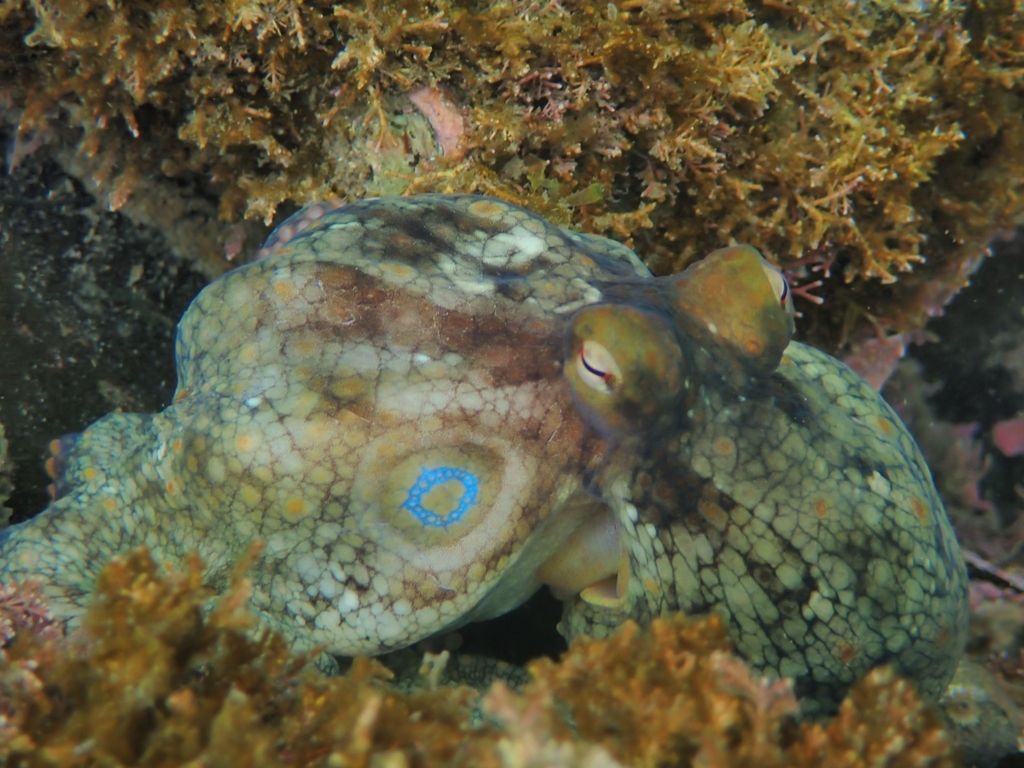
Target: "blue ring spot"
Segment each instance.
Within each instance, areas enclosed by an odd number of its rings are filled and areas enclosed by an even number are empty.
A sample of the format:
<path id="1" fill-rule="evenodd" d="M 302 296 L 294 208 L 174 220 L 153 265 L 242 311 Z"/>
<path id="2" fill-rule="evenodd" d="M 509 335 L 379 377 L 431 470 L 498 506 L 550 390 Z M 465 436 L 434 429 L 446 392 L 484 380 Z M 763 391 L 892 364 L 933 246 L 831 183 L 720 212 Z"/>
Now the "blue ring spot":
<path id="1" fill-rule="evenodd" d="M 478 481 L 474 473 L 455 467 L 444 466 L 431 469 L 422 466 L 420 475 L 409 491 L 407 499 L 402 506 L 408 510 L 425 526 L 443 528 L 461 519 L 476 501 L 478 493 Z M 457 481 L 465 488 L 456 508 L 445 518 L 424 507 L 422 503 L 423 496 L 436 487 L 452 480 Z"/>

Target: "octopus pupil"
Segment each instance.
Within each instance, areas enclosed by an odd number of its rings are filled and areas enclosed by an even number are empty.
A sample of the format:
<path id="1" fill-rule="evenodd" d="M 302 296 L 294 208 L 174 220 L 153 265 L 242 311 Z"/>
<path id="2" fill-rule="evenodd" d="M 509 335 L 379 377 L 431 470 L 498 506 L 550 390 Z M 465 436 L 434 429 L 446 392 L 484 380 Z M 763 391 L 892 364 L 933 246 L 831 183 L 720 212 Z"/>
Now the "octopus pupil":
<path id="1" fill-rule="evenodd" d="M 607 377 L 608 373 L 606 371 L 602 371 L 590 365 L 587 360 L 583 353 L 581 351 L 580 358 L 585 368 L 591 373 L 598 377 L 603 379 Z"/>

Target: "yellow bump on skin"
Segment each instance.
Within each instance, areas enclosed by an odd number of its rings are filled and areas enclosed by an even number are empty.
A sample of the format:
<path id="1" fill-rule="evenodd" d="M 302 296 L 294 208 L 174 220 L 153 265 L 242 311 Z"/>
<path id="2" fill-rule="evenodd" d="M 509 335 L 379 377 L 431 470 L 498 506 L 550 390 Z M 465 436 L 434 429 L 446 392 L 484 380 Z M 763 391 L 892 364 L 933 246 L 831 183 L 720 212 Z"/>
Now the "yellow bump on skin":
<path id="1" fill-rule="evenodd" d="M 878 417 L 877 421 L 880 428 L 885 434 L 890 435 L 892 434 L 894 430 L 893 426 L 889 420 L 882 417 Z"/>
<path id="2" fill-rule="evenodd" d="M 242 345 L 238 352 L 239 361 L 249 364 L 253 364 L 259 359 L 259 345 L 253 342 L 250 342 Z"/>
<path id="3" fill-rule="evenodd" d="M 173 450 L 180 453 L 183 449 L 183 440 L 180 438 L 176 438 L 171 444 Z"/>
<path id="4" fill-rule="evenodd" d="M 424 434 L 435 432 L 439 430 L 444 426 L 444 422 L 439 418 L 435 416 L 427 416 L 421 418 L 417 424 L 417 430 Z"/>
<path id="5" fill-rule="evenodd" d="M 654 595 L 658 594 L 660 590 L 659 584 L 653 578 L 648 576 L 643 581 L 644 586 L 647 593 Z"/>
<path id="6" fill-rule="evenodd" d="M 213 482 L 220 483 L 224 481 L 226 474 L 226 469 L 223 460 L 217 457 L 214 457 L 209 460 L 206 467 L 208 476 Z"/>
<path id="7" fill-rule="evenodd" d="M 561 293 L 563 289 L 561 285 L 557 285 L 551 281 L 545 281 L 536 286 L 535 291 L 535 296 L 544 298 L 557 296 Z"/>
<path id="8" fill-rule="evenodd" d="M 275 294 L 283 300 L 288 300 L 294 297 L 297 292 L 294 282 L 289 279 L 283 278 L 279 278 L 273 281 L 272 287 Z"/>
<path id="9" fill-rule="evenodd" d="M 109 511 L 115 511 L 117 506 L 116 501 L 112 498 L 108 498 L 103 501 L 103 506 Z"/>
<path id="10" fill-rule="evenodd" d="M 307 337 L 299 340 L 295 345 L 295 350 L 302 355 L 312 355 L 316 353 L 318 349 L 318 344 L 314 338 Z"/>
<path id="11" fill-rule="evenodd" d="M 288 397 L 280 403 L 278 411 L 280 415 L 287 416 L 293 416 L 304 419 L 320 404 L 321 400 L 319 394 L 310 390 L 305 390 Z"/>
<path id="12" fill-rule="evenodd" d="M 348 409 L 343 409 L 336 418 L 337 425 L 341 428 L 342 437 L 347 441 L 358 438 L 358 443 L 349 443 L 353 445 L 360 444 L 365 440 L 365 431 L 369 423 L 367 419 Z"/>
<path id="13" fill-rule="evenodd" d="M 36 570 L 40 559 L 39 553 L 29 548 L 23 548 L 17 552 L 16 559 L 18 564 L 22 569 L 32 571 Z"/>
<path id="14" fill-rule="evenodd" d="M 258 440 L 250 434 L 246 433 L 238 436 L 234 442 L 235 448 L 240 452 L 248 452 L 254 450 L 258 444 Z"/>
<path id="15" fill-rule="evenodd" d="M 350 426 L 342 431 L 340 435 L 344 445 L 347 448 L 355 449 L 360 447 L 365 444 L 367 437 L 365 431 L 361 424 L 357 426 Z"/>
<path id="16" fill-rule="evenodd" d="M 299 497 L 292 497 L 285 502 L 285 509 L 288 514 L 294 517 L 297 517 L 305 514 L 309 508 L 305 500 Z"/>
<path id="17" fill-rule="evenodd" d="M 405 420 L 404 416 L 400 413 L 380 407 L 375 413 L 377 424 L 384 427 L 391 427 L 401 425 Z"/>
<path id="18" fill-rule="evenodd" d="M 473 215 L 488 219 L 498 219 L 506 212 L 504 207 L 490 200 L 480 200 L 472 203 L 468 208 L 468 212 Z"/>
<path id="19" fill-rule="evenodd" d="M 346 400 L 355 398 L 364 393 L 367 388 L 367 382 L 359 377 L 345 377 L 334 382 L 331 386 L 331 392 L 338 397 Z"/>
<path id="20" fill-rule="evenodd" d="M 843 664 L 848 666 L 859 654 L 859 650 L 858 646 L 844 642 L 840 642 L 836 648 L 836 655 Z"/>
<path id="21" fill-rule="evenodd" d="M 311 420 L 305 424 L 305 439 L 302 443 L 320 443 L 330 436 L 332 426 L 325 418 Z"/>
<path id="22" fill-rule="evenodd" d="M 417 365 L 416 371 L 428 380 L 433 380 L 445 378 L 449 376 L 451 370 L 449 366 L 443 362 L 434 360 Z"/>
<path id="23" fill-rule="evenodd" d="M 86 467 L 83 472 L 83 477 L 89 481 L 94 480 L 97 476 L 97 470 L 92 467 Z"/>
<path id="24" fill-rule="evenodd" d="M 259 491 L 251 485 L 244 484 L 239 488 L 238 495 L 242 502 L 251 507 L 260 501 L 261 495 Z"/>
<path id="25" fill-rule="evenodd" d="M 392 458 L 406 451 L 407 447 L 404 443 L 399 443 L 390 440 L 382 443 L 377 450 L 377 455 L 380 460 Z"/>
<path id="26" fill-rule="evenodd" d="M 920 497 L 914 496 L 911 502 L 912 509 L 915 516 L 922 524 L 926 523 L 929 517 L 929 512 L 927 506 Z"/>
<path id="27" fill-rule="evenodd" d="M 828 514 L 828 505 L 823 500 L 819 500 L 814 503 L 815 514 L 820 518 L 825 518 Z"/>
<path id="28" fill-rule="evenodd" d="M 716 453 L 721 456 L 729 456 L 734 454 L 736 449 L 735 442 L 729 437 L 722 436 L 715 439 L 713 446 Z"/>
<path id="29" fill-rule="evenodd" d="M 720 531 L 724 529 L 728 523 L 728 517 L 719 505 L 704 500 L 698 501 L 698 511 L 700 515 Z"/>
<path id="30" fill-rule="evenodd" d="M 755 337 L 748 337 L 743 344 L 745 351 L 752 356 L 758 356 L 762 354 L 764 350 L 764 343 Z"/>
<path id="31" fill-rule="evenodd" d="M 166 483 L 166 489 L 168 493 L 173 494 L 177 493 L 179 489 L 176 483 L 173 480 Z"/>
<path id="32" fill-rule="evenodd" d="M 321 466 L 314 466 L 307 475 L 309 482 L 319 485 L 323 485 L 333 481 L 334 475 L 331 471 Z"/>
<path id="33" fill-rule="evenodd" d="M 187 458 L 186 463 L 189 470 L 194 473 L 198 470 L 198 461 L 194 455 L 189 455 Z"/>
<path id="34" fill-rule="evenodd" d="M 223 304 L 235 309 L 244 309 L 253 302 L 253 295 L 249 285 L 236 281 L 231 283 L 229 289 L 225 291 L 223 298 Z"/>
<path id="35" fill-rule="evenodd" d="M 409 278 L 414 277 L 417 273 L 415 269 L 407 265 L 393 262 L 385 262 L 380 265 L 382 272 L 389 273 L 397 277 L 402 277 Z"/>

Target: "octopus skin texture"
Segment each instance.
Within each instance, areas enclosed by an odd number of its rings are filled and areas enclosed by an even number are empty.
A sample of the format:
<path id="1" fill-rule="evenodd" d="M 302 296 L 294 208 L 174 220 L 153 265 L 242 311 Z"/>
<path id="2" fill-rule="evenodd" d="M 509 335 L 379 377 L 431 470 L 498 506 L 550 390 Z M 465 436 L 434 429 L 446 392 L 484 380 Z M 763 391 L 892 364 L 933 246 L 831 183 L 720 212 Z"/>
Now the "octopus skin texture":
<path id="1" fill-rule="evenodd" d="M 258 616 L 301 650 L 320 645 L 335 655 L 377 654 L 513 609 L 545 583 L 564 602 L 563 635 L 606 635 L 628 617 L 642 622 L 661 614 L 718 612 L 726 619 L 739 652 L 761 673 L 793 677 L 807 715 L 834 710 L 849 685 L 877 664 L 891 663 L 927 696 L 937 698 L 953 674 L 967 636 L 966 574 L 959 548 L 920 452 L 896 415 L 858 376 L 833 358 L 792 340 L 792 307 L 784 277 L 750 247 L 722 248 L 677 276 L 653 278 L 633 252 L 616 242 L 559 228 L 512 204 L 476 196 L 427 195 L 310 206 L 277 228 L 257 260 L 218 279 L 201 292 L 180 321 L 176 346 L 178 385 L 172 404 L 156 415 L 114 413 L 54 445 L 55 501 L 36 518 L 0 531 L 0 579 L 41 578 L 54 610 L 73 624 L 87 602 L 99 570 L 112 555 L 145 544 L 159 561 L 178 562 L 198 551 L 212 587 L 222 586 L 255 540 L 264 544 L 250 572 Z"/>

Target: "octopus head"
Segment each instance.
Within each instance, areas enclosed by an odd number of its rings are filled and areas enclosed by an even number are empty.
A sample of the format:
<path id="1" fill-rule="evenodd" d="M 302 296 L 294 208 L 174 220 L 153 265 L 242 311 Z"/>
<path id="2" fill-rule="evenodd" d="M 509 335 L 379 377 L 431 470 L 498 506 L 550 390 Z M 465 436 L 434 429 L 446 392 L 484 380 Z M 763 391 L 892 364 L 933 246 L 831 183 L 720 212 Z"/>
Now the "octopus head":
<path id="1" fill-rule="evenodd" d="M 605 294 L 616 302 L 589 306 L 577 312 L 567 329 L 563 370 L 578 405 L 590 424 L 618 447 L 604 467 L 604 478 L 619 476 L 664 454 L 687 426 L 686 414 L 704 376 L 709 380 L 729 379 L 741 383 L 774 371 L 793 332 L 793 303 L 785 276 L 751 247 L 739 246 L 717 250 L 678 276 L 611 287 Z M 586 622 L 617 624 L 628 614 L 627 592 L 643 589 L 631 575 L 628 543 L 619 519 L 637 512 L 610 490 L 596 490 L 604 502 L 603 511 L 593 514 L 541 568 L 540 575 L 556 596 L 569 601 L 568 610 L 586 617 Z M 681 509 L 693 499 L 678 498 L 676 506 Z M 699 369 L 694 362 L 703 357 L 709 364 Z"/>
<path id="2" fill-rule="evenodd" d="M 714 251 L 704 259 L 692 265 L 678 276 L 664 278 L 670 299 L 681 316 L 694 325 L 703 338 L 695 340 L 698 344 L 715 345 L 728 351 L 746 372 L 767 375 L 776 369 L 794 330 L 794 313 L 791 293 L 784 274 L 751 246 L 734 246 Z"/>
<path id="3" fill-rule="evenodd" d="M 669 321 L 652 311 L 627 305 L 598 305 L 579 310 L 568 327 L 563 371 L 581 408 L 598 430 L 606 435 L 637 434 L 655 427 L 674 411 L 684 390 L 685 370 L 683 354 Z"/>

